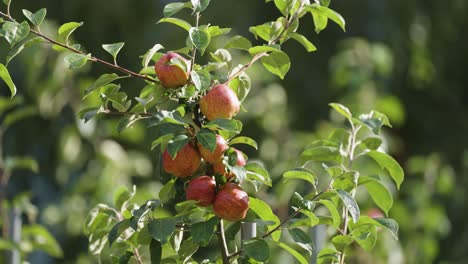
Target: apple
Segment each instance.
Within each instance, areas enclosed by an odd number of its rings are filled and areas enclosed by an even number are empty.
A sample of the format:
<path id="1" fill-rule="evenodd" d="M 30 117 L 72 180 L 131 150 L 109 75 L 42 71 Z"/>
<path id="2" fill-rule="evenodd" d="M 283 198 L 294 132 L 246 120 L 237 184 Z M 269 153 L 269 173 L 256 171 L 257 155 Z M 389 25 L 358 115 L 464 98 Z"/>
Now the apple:
<path id="1" fill-rule="evenodd" d="M 208 176 L 201 176 L 190 181 L 186 189 L 186 200 L 196 200 L 200 206 L 207 206 L 212 204 L 215 198 L 216 192 L 216 185 L 215 181 L 212 177 Z"/>
<path id="2" fill-rule="evenodd" d="M 197 149 L 190 143 L 188 143 L 180 150 L 174 159 L 170 155 L 167 148 L 163 154 L 163 169 L 168 173 L 172 174 L 177 177 L 184 178 L 192 175 L 196 172 L 200 165 L 201 161 L 201 157 Z"/>
<path id="3" fill-rule="evenodd" d="M 224 152 L 228 149 L 228 145 L 225 139 L 220 135 L 216 135 L 216 146 L 213 152 L 203 146 L 202 144 L 198 143 L 198 148 L 201 155 L 203 159 L 210 163 L 214 163 L 219 159 L 220 159 Z"/>
<path id="4" fill-rule="evenodd" d="M 228 181 L 224 186 L 217 194 L 214 201 L 213 208 L 215 215 L 225 220 L 232 221 L 238 221 L 244 219 L 246 215 L 249 208 L 249 198 L 247 192 L 243 191 L 241 187 L 234 183 Z"/>
<path id="5" fill-rule="evenodd" d="M 204 96 L 200 100 L 200 109 L 203 115 L 210 121 L 219 118 L 231 119 L 234 115 L 238 113 L 240 109 L 240 103 L 237 96 L 232 89 L 228 85 L 220 84 L 215 86 Z"/>
<path id="6" fill-rule="evenodd" d="M 213 171 L 218 174 L 225 175 L 228 180 L 234 176 L 234 174 L 232 173 L 227 173 L 225 167 L 225 166 L 223 163 L 223 159 L 219 159 L 214 163 L 213 164 Z M 246 161 L 245 157 L 241 151 L 234 148 L 232 148 L 236 153 L 237 154 L 237 158 L 236 165 L 242 167 L 246 165 Z"/>
<path id="7" fill-rule="evenodd" d="M 169 52 L 161 57 L 155 64 L 155 68 L 156 74 L 161 84 L 166 88 L 174 88 L 185 85 L 188 81 L 189 77 L 189 73 L 183 69 L 176 65 L 171 65 L 170 63 L 172 58 L 177 58 L 189 65 L 189 61 L 184 58 L 178 54 L 173 52 Z"/>

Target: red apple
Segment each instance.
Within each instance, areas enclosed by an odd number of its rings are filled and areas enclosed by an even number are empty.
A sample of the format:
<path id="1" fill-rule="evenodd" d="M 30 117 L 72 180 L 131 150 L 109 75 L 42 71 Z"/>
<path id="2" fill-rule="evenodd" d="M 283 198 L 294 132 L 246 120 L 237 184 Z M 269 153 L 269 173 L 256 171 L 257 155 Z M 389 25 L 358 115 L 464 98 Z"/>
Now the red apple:
<path id="1" fill-rule="evenodd" d="M 228 182 L 217 194 L 214 202 L 213 207 L 215 215 L 225 220 L 232 221 L 238 221 L 244 219 L 246 215 L 249 208 L 249 198 L 247 192 L 243 191 L 241 187 L 234 183 Z"/>
<path id="2" fill-rule="evenodd" d="M 215 198 L 216 192 L 216 185 L 215 181 L 212 177 L 208 176 L 201 176 L 190 181 L 186 189 L 186 200 L 196 200 L 200 206 L 207 206 L 212 204 Z"/>
<path id="3" fill-rule="evenodd" d="M 175 175 L 173 176 L 184 178 L 192 175 L 196 172 L 200 165 L 201 161 L 201 157 L 198 151 L 192 144 L 188 143 L 179 151 L 174 159 L 170 155 L 166 148 L 163 157 L 163 167 L 166 172 Z"/>
<path id="4" fill-rule="evenodd" d="M 240 103 L 237 96 L 234 92 L 229 86 L 222 84 L 213 87 L 205 96 L 201 98 L 200 103 L 200 110 L 206 117 L 210 121 L 218 118 L 222 118 L 229 119 L 239 112 L 240 108 Z"/>
<path id="5" fill-rule="evenodd" d="M 177 58 L 183 61 L 188 65 L 190 64 L 186 59 L 178 54 L 173 52 L 169 52 L 160 58 L 155 65 L 155 70 L 159 80 L 164 88 L 174 88 L 185 85 L 188 81 L 189 77 L 189 73 L 183 69 L 175 65 L 170 64 L 171 59 Z"/>
<path id="6" fill-rule="evenodd" d="M 216 147 L 213 152 L 212 152 L 199 143 L 198 144 L 198 148 L 203 159 L 204 159 L 208 162 L 213 163 L 217 161 L 223 154 L 227 149 L 228 147 L 226 140 L 220 135 L 216 135 Z"/>
<path id="7" fill-rule="evenodd" d="M 218 159 L 214 164 L 213 162 L 213 171 L 218 174 L 225 175 L 228 180 L 234 176 L 233 173 L 227 173 L 222 159 Z M 237 154 L 237 158 L 236 165 L 242 167 L 246 165 L 246 161 L 245 157 L 242 152 L 234 148 L 232 148 L 236 153 Z"/>

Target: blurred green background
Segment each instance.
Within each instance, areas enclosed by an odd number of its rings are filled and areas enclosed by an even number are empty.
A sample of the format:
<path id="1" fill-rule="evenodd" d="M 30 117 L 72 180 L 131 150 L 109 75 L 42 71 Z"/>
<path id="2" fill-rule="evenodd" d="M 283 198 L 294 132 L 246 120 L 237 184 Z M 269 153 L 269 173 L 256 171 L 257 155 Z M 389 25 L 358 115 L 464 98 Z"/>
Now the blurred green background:
<path id="1" fill-rule="evenodd" d="M 390 215 L 400 223 L 400 239 L 397 243 L 385 234 L 373 252 L 368 253 L 357 251 L 352 263 L 466 263 L 468 236 L 466 193 L 468 189 L 468 68 L 467 1 L 368 0 L 334 1 L 330 5 L 347 20 L 347 32 L 343 33 L 335 24 L 315 35 L 312 17 L 306 17 L 299 30 L 311 39 L 318 48 L 317 52 L 307 53 L 297 43 L 287 43 L 285 49 L 292 61 L 291 69 L 283 82 L 269 74 L 258 65 L 249 71 L 253 80 L 253 88 L 245 106 L 248 111 L 238 116 L 244 123 L 244 134 L 256 139 L 260 146 L 258 153 L 248 148 L 243 149 L 251 159 L 262 159 L 277 185 L 264 195 L 283 218 L 287 213 L 286 205 L 293 191 L 301 188 L 293 183 L 284 184 L 279 181 L 282 172 L 296 165 L 300 150 L 314 139 L 325 137 L 332 127 L 343 123 L 330 109 L 327 103 L 340 102 L 359 112 L 376 109 L 390 116 L 393 128 L 385 130 L 386 146 L 394 157 L 404 166 L 406 177 Z M 96 64 L 90 64 L 78 71 L 67 70 L 62 55 L 50 50 L 47 44 L 26 50 L 8 66 L 19 91 L 13 107 L 5 107 L 9 92 L 2 82 L 0 106 L 3 157 L 26 156 L 34 158 L 40 167 L 37 173 L 22 170 L 14 171 L 5 193 L 8 199 L 15 197 L 23 211 L 25 224 L 36 222 L 45 226 L 57 239 L 62 249 L 49 250 L 54 259 L 42 251 L 34 251 L 29 256 L 30 263 L 97 263 L 88 253 L 88 244 L 82 230 L 84 220 L 89 210 L 98 203 L 112 201 L 112 192 L 122 185 L 138 187 L 138 201 L 156 197 L 165 179 L 161 173 L 158 154 L 150 151 L 153 132 L 138 124 L 121 134 L 116 131 L 117 121 L 109 118 L 85 124 L 75 116 L 80 109 L 91 106 L 96 98 L 80 100 L 80 92 L 108 69 Z M 58 25 L 71 21 L 84 21 L 85 25 L 76 31 L 74 39 L 97 57 L 111 59 L 100 47 L 104 43 L 126 42 L 119 56 L 119 64 L 136 71 L 140 68 L 140 56 L 156 43 L 161 43 L 168 51 L 182 48 L 186 36 L 183 30 L 171 25 L 155 24 L 162 15 L 163 6 L 172 1 L 126 0 L 37 1 L 13 0 L 13 17 L 22 17 L 21 8 L 35 11 L 44 6 L 49 10 L 44 32 L 54 34 Z M 263 1 L 225 1 L 213 1 L 200 22 L 234 28 L 231 34 L 242 34 L 253 40 L 247 28 L 276 18 L 278 14 L 274 6 Z M 144 84 L 139 80 L 123 80 L 121 84 L 130 95 L 136 96 Z M 0 59 L 8 53 L 8 43 L 0 41 Z M 226 39 L 216 39 L 211 49 L 222 45 Z M 364 211 L 371 209 L 373 205 L 364 203 Z M 30 197 L 32 205 L 23 197 Z"/>

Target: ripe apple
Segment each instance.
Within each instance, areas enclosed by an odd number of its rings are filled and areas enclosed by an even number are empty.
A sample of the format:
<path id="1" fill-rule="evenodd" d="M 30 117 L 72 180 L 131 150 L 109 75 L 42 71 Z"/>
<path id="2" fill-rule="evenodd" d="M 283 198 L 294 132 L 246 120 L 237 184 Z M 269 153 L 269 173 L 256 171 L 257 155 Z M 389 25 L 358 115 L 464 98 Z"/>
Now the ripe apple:
<path id="1" fill-rule="evenodd" d="M 222 159 L 218 159 L 214 164 L 213 162 L 213 171 L 218 174 L 225 175 L 228 180 L 234 176 L 234 174 L 232 173 L 227 173 Z M 237 154 L 237 158 L 236 165 L 242 167 L 246 165 L 246 161 L 245 157 L 242 152 L 234 148 L 232 148 L 235 152 Z"/>
<path id="2" fill-rule="evenodd" d="M 190 64 L 186 59 L 178 54 L 173 52 L 169 52 L 161 57 L 155 64 L 155 68 L 156 74 L 162 85 L 166 88 L 175 88 L 184 85 L 188 82 L 189 77 L 189 73 L 184 70 L 178 66 L 170 64 L 171 59 L 176 58 L 180 59 L 188 65 Z"/>
<path id="3" fill-rule="evenodd" d="M 190 176 L 199 168 L 201 161 L 201 157 L 198 151 L 192 144 L 188 143 L 180 150 L 174 159 L 170 155 L 167 149 L 165 151 L 163 155 L 163 169 L 168 173 L 170 173 L 177 177 L 183 178 Z"/>
<path id="4" fill-rule="evenodd" d="M 190 181 L 186 189 L 186 200 L 196 200 L 200 206 L 207 206 L 212 204 L 215 198 L 216 192 L 216 185 L 215 181 L 212 177 L 208 176 L 201 176 Z"/>
<path id="5" fill-rule="evenodd" d="M 200 110 L 206 117 L 210 121 L 218 118 L 222 118 L 229 119 L 239 112 L 240 108 L 240 103 L 237 96 L 232 89 L 228 85 L 220 84 L 213 87 L 206 95 L 201 98 L 200 103 Z"/>
<path id="6" fill-rule="evenodd" d="M 223 154 L 228 148 L 228 146 L 226 140 L 220 135 L 216 135 L 216 147 L 213 152 L 212 152 L 199 143 L 198 144 L 198 148 L 202 157 L 208 162 L 213 163 L 217 161 Z"/>
<path id="7" fill-rule="evenodd" d="M 224 186 L 217 194 L 214 202 L 213 207 L 215 215 L 225 220 L 232 221 L 238 221 L 244 219 L 246 215 L 249 208 L 249 198 L 247 192 L 243 191 L 241 187 L 234 183 L 228 181 Z"/>

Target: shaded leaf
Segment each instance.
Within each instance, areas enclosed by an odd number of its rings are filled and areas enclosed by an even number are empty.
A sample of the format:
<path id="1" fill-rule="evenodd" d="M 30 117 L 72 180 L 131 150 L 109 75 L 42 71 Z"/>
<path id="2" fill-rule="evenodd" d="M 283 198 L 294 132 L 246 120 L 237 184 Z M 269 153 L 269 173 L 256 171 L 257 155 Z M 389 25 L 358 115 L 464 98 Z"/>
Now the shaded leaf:
<path id="1" fill-rule="evenodd" d="M 108 237 L 110 247 L 122 234 L 130 225 L 130 223 L 129 219 L 126 219 L 114 225 L 112 229 L 110 231 Z"/>
<path id="2" fill-rule="evenodd" d="M 175 3 L 170 3 L 165 6 L 163 12 L 164 16 L 166 17 L 170 17 L 185 8 L 189 8 L 191 7 L 191 3 L 189 2 L 185 3 L 177 2 L 173 2 Z"/>
<path id="3" fill-rule="evenodd" d="M 341 222 L 341 217 L 339 212 L 338 211 L 338 210 L 332 202 L 328 200 L 322 200 L 324 199 L 320 200 L 317 203 L 324 205 L 329 211 L 332 218 L 332 225 L 336 228 L 338 228 Z"/>
<path id="4" fill-rule="evenodd" d="M 26 41 L 20 45 L 16 45 L 13 49 L 10 50 L 6 58 L 6 65 L 8 65 L 11 60 L 21 52 L 22 52 L 23 49 L 33 46 L 35 44 L 43 42 L 43 39 L 40 37 L 36 37 Z"/>
<path id="5" fill-rule="evenodd" d="M 268 260 L 270 256 L 270 250 L 268 245 L 266 241 L 262 239 L 256 238 L 255 238 L 243 242 L 243 248 L 248 256 L 255 260 L 259 261 L 264 262 Z"/>
<path id="6" fill-rule="evenodd" d="M 23 21 L 22 23 L 12 22 L 8 22 L 10 21 L 3 23 L 2 29 L 2 33 L 7 41 L 10 45 L 10 47 L 13 47 L 28 36 L 30 32 L 30 27 L 28 23 L 29 22 Z"/>
<path id="7" fill-rule="evenodd" d="M 166 244 L 171 236 L 174 232 L 177 221 L 175 218 L 161 218 L 159 219 L 155 219 L 150 221 L 148 224 L 149 231 L 151 235 L 154 239 L 162 244 Z"/>
<path id="8" fill-rule="evenodd" d="M 201 129 L 197 134 L 196 136 L 197 142 L 207 149 L 211 152 L 214 152 L 215 148 L 216 150 L 217 143 L 216 138 L 216 134 L 210 130 L 208 129 Z"/>
<path id="9" fill-rule="evenodd" d="M 11 171 L 9 172 L 19 169 L 24 169 L 29 170 L 36 173 L 39 171 L 39 166 L 37 162 L 34 158 L 28 157 L 7 157 L 4 162 L 4 169 L 7 171 Z"/>
<path id="10" fill-rule="evenodd" d="M 294 256 L 297 261 L 301 264 L 307 264 L 309 263 L 307 259 L 301 254 L 292 248 L 285 244 L 281 242 L 276 243 L 282 248 L 286 250 L 288 252 L 293 256 Z"/>
<path id="11" fill-rule="evenodd" d="M 188 136 L 184 135 L 179 135 L 170 140 L 167 148 L 167 149 L 172 159 L 175 159 L 177 155 L 177 154 L 190 140 L 190 138 Z"/>
<path id="12" fill-rule="evenodd" d="M 192 5 L 195 12 L 201 12 L 205 10 L 208 6 L 210 2 L 210 0 L 191 0 Z"/>
<path id="13" fill-rule="evenodd" d="M 274 222 L 273 223 L 275 224 L 269 226 L 267 230 L 270 231 L 276 227 L 280 222 L 279 218 L 274 214 L 270 206 L 265 202 L 259 199 L 253 197 L 249 197 L 249 206 L 250 210 L 254 212 L 261 220 Z M 277 230 L 271 234 L 272 239 L 275 241 L 279 241 L 281 235 L 281 231 Z"/>
<path id="14" fill-rule="evenodd" d="M 303 248 L 311 254 L 312 254 L 313 248 L 313 243 L 309 235 L 302 230 L 298 228 L 294 228 L 289 230 L 288 231 L 292 238 L 297 244 L 298 245 Z"/>
<path id="15" fill-rule="evenodd" d="M 214 235 L 216 226 L 219 222 L 219 218 L 215 217 L 212 217 L 212 218 L 205 222 L 201 222 L 191 225 L 190 230 L 193 241 L 193 242 L 202 246 L 207 246 L 213 236 Z"/>
<path id="16" fill-rule="evenodd" d="M 337 190 L 337 193 L 341 199 L 348 210 L 352 218 L 354 223 L 356 223 L 358 220 L 360 216 L 360 212 L 359 207 L 355 200 L 354 199 L 348 192 L 341 190 Z"/>
<path id="17" fill-rule="evenodd" d="M 159 264 L 161 263 L 162 253 L 162 246 L 160 242 L 154 239 L 152 239 L 150 243 L 150 252 L 151 264 Z"/>
<path id="18" fill-rule="evenodd" d="M 41 250 L 45 252 L 51 256 L 59 258 L 63 257 L 63 252 L 60 246 L 54 237 L 50 234 L 48 230 L 41 226 L 36 224 L 28 225 L 23 226 L 22 233 L 22 238 L 27 237 L 31 238 L 30 241 L 32 243 L 32 247 L 37 250 Z"/>
<path id="19" fill-rule="evenodd" d="M 330 161 L 341 162 L 342 158 L 339 152 L 338 148 L 334 147 L 324 146 L 317 146 L 319 147 L 315 147 L 309 148 L 303 151 L 301 155 L 302 160 L 306 161 L 310 160 L 315 161 Z"/>
<path id="20" fill-rule="evenodd" d="M 230 39 L 227 42 L 224 47 L 226 49 L 232 48 L 233 49 L 249 50 L 252 46 L 251 41 L 246 38 L 242 36 L 237 35 L 235 36 L 234 36 Z"/>
<path id="21" fill-rule="evenodd" d="M 376 151 L 371 151 L 366 154 L 367 155 L 375 160 L 383 169 L 387 170 L 387 171 L 396 184 L 398 189 L 399 189 L 402 182 L 403 182 L 404 176 L 404 172 L 403 170 L 396 160 L 394 159 L 389 155 L 385 153 Z"/>
<path id="22" fill-rule="evenodd" d="M 34 14 L 28 10 L 24 9 L 22 11 L 26 18 L 32 22 L 35 26 L 39 27 L 43 21 L 46 16 L 47 12 L 48 11 L 44 8 L 43 8 L 34 13 Z"/>
<path id="23" fill-rule="evenodd" d="M 314 186 L 316 185 L 315 180 L 315 175 L 311 172 L 304 168 L 296 168 L 292 170 L 290 170 L 288 171 L 283 174 L 283 178 L 286 180 L 293 179 L 298 179 L 307 181 L 313 185 Z"/>
<path id="24" fill-rule="evenodd" d="M 12 80 L 8 70 L 4 64 L 0 63 L 0 77 L 10 89 L 12 99 L 16 95 L 17 89 L 15 85 Z"/>
<path id="25" fill-rule="evenodd" d="M 77 69 L 83 67 L 91 57 L 91 54 L 87 54 L 87 55 L 75 53 L 69 53 L 64 59 L 67 65 L 70 69 Z"/>

